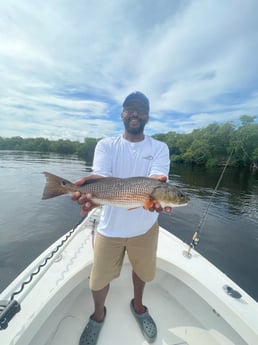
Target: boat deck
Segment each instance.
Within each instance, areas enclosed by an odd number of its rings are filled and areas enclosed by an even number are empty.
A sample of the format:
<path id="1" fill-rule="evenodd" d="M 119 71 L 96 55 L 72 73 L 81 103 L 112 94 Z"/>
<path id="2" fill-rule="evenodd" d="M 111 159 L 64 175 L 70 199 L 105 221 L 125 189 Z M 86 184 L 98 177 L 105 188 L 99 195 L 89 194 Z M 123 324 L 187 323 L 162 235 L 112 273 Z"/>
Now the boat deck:
<path id="1" fill-rule="evenodd" d="M 231 339 L 235 337 L 230 334 L 231 340 L 224 336 L 226 329 L 223 329 L 223 335 L 216 327 L 223 327 L 224 320 L 221 324 L 218 320 L 219 316 L 211 309 L 206 307 L 196 295 L 198 302 L 195 298 L 192 302 L 193 309 L 191 306 L 186 307 L 179 302 L 176 297 L 186 292 L 178 291 L 177 279 L 166 273 L 158 270 L 155 281 L 146 285 L 144 300 L 144 304 L 148 306 L 150 312 L 157 324 L 158 330 L 158 336 L 154 344 L 171 345 L 217 345 L 219 344 L 228 345 L 237 344 Z M 42 329 L 32 341 L 29 345 L 58 345 L 62 344 L 71 345 L 78 345 L 80 336 L 93 310 L 93 304 L 90 292 L 88 288 L 88 281 L 83 282 L 70 295 L 66 297 L 66 301 L 52 315 L 51 320 L 46 322 Z M 139 327 L 131 313 L 129 305 L 132 297 L 132 287 L 128 284 L 131 274 L 131 269 L 129 264 L 125 264 L 122 271 L 121 276 L 112 283 L 110 289 L 106 302 L 107 312 L 107 316 L 99 337 L 98 345 L 118 344 L 129 345 L 141 345 L 148 344 L 141 333 Z M 196 305 L 201 315 L 201 319 L 205 320 L 206 324 L 202 324 L 198 319 L 198 312 L 196 312 Z M 238 345 L 246 344 L 240 342 L 237 335 Z M 189 298 L 194 298 L 195 296 L 187 294 Z M 46 336 L 45 329 L 50 330 Z M 207 315 L 204 319 L 203 315 L 204 311 Z M 196 302 L 200 303 L 198 308 Z"/>
<path id="2" fill-rule="evenodd" d="M 257 303 L 225 275 L 194 250 L 191 259 L 187 258 L 183 254 L 186 248 L 185 244 L 161 227 L 157 256 L 157 272 L 154 281 L 146 285 L 143 302 L 148 308 L 157 325 L 158 335 L 154 344 L 159 345 L 257 345 L 258 333 L 256 318 L 258 311 Z M 99 213 L 95 210 L 77 229 L 48 263 L 16 297 L 21 306 L 21 311 L 10 321 L 7 329 L 0 332 L 0 344 L 7 345 L 78 345 L 81 334 L 93 310 L 93 302 L 88 282 L 93 258 L 92 239 L 91 232 L 99 217 Z M 144 345 L 148 344 L 141 333 L 139 327 L 130 310 L 130 301 L 132 297 L 133 287 L 131 280 L 131 267 L 126 256 L 120 277 L 113 281 L 106 301 L 107 315 L 97 345 Z M 59 239 L 36 259 L 1 295 L 1 300 L 8 300 L 12 293 L 20 288 L 22 282 L 27 280 L 56 248 L 60 243 Z M 226 293 L 224 286 L 232 287 L 241 293 L 242 298 L 234 299 Z"/>

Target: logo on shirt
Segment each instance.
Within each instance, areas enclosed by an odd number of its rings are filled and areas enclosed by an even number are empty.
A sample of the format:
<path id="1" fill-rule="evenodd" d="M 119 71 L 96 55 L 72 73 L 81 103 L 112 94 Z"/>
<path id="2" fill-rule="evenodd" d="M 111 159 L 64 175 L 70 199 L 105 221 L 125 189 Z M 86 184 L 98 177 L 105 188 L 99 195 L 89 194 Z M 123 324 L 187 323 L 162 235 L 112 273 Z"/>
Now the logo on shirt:
<path id="1" fill-rule="evenodd" d="M 153 160 L 153 156 L 151 155 L 147 156 L 141 158 L 148 160 Z"/>

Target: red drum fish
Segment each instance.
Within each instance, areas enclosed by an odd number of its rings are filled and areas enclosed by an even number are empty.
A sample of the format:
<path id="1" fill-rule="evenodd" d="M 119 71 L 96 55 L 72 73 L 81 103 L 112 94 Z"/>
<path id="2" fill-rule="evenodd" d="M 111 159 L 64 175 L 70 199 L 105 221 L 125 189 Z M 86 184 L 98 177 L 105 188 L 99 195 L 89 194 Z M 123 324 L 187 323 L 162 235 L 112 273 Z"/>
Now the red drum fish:
<path id="1" fill-rule="evenodd" d="M 153 206 L 153 202 L 156 201 L 161 204 L 162 208 L 183 206 L 188 203 L 189 199 L 186 195 L 174 186 L 168 183 L 162 182 L 156 179 L 147 177 L 134 177 L 126 178 L 106 177 L 87 180 L 85 184 L 81 186 L 76 185 L 67 180 L 47 172 L 43 172 L 46 178 L 46 183 L 42 198 L 43 199 L 47 199 L 77 191 L 83 194 L 89 193 L 93 195 L 91 199 L 95 204 L 116 206 L 131 209 L 141 207 L 149 209 Z"/>

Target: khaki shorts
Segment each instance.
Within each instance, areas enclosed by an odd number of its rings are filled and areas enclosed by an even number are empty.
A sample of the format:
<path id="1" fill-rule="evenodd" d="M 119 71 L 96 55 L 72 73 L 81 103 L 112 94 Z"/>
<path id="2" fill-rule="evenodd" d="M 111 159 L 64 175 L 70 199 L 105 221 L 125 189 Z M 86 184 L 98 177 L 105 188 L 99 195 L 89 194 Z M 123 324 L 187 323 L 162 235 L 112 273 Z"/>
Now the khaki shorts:
<path id="1" fill-rule="evenodd" d="M 125 253 L 127 250 L 128 257 L 134 271 L 140 279 L 146 282 L 150 281 L 154 278 L 156 269 L 156 256 L 158 237 L 158 231 L 159 227 L 157 221 L 145 234 L 130 238 L 118 238 L 106 237 L 98 233 L 96 236 L 94 250 L 94 261 L 90 278 L 90 283 L 89 283 L 91 290 L 100 290 L 110 283 L 114 278 L 119 277 Z"/>

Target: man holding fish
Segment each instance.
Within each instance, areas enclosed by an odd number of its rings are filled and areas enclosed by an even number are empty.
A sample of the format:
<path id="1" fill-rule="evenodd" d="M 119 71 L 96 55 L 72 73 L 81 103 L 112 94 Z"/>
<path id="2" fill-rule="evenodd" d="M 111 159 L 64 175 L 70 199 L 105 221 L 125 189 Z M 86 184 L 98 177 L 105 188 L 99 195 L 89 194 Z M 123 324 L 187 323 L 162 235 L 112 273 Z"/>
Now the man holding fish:
<path id="1" fill-rule="evenodd" d="M 96 236 L 94 251 L 94 261 L 90 279 L 90 287 L 92 291 L 95 309 L 81 336 L 80 345 L 87 344 L 96 344 L 98 336 L 106 316 L 105 300 L 108 293 L 110 281 L 119 276 L 125 252 L 126 250 L 132 266 L 132 278 L 134 290 L 134 297 L 131 301 L 130 308 L 137 321 L 146 340 L 150 343 L 156 339 L 157 329 L 154 321 L 142 301 L 145 283 L 152 280 L 155 274 L 155 265 L 158 235 L 158 214 L 166 205 L 159 202 L 154 197 L 150 197 L 148 203 L 142 207 L 128 209 L 107 205 L 103 207 L 102 213 Z M 164 182 L 167 180 L 170 164 L 168 146 L 144 134 L 144 128 L 149 119 L 149 99 L 142 93 L 137 91 L 128 95 L 124 101 L 121 116 L 124 126 L 124 134 L 117 136 L 100 140 L 96 146 L 93 165 L 93 174 L 82 178 L 74 183 L 79 187 L 95 178 L 101 178 L 118 177 L 123 179 L 133 177 L 150 177 Z M 81 212 L 84 216 L 93 208 L 97 206 L 92 194 L 75 191 L 72 195 L 72 200 L 77 201 L 81 206 Z M 166 207 L 166 211 L 171 211 L 171 204 Z M 187 198 L 182 195 L 186 204 Z"/>

